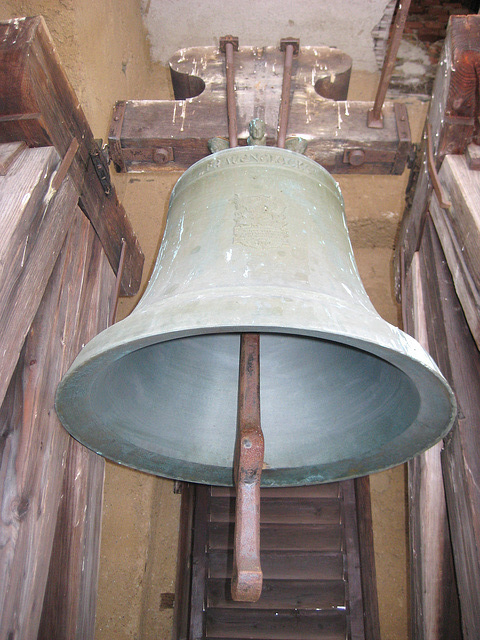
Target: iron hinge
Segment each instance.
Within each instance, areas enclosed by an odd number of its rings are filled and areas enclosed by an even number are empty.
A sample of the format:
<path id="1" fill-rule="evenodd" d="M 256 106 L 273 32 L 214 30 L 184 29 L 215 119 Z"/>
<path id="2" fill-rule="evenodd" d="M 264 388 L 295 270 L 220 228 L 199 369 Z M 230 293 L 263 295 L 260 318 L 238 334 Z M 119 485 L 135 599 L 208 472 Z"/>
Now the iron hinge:
<path id="1" fill-rule="evenodd" d="M 112 186 L 110 177 L 109 166 L 108 167 L 110 160 L 107 145 L 102 146 L 102 140 L 95 140 L 91 151 L 90 152 L 90 156 L 92 160 L 95 171 L 104 191 L 105 195 L 109 196 L 112 191 Z"/>

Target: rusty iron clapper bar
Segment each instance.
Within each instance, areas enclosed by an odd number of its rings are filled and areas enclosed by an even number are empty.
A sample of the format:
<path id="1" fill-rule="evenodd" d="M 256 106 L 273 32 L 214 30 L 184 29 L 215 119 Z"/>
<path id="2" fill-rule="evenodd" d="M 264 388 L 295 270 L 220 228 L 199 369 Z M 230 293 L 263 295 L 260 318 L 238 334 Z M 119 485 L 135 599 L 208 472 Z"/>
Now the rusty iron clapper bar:
<path id="1" fill-rule="evenodd" d="M 259 599 L 262 589 L 263 577 L 260 560 L 260 488 L 261 476 L 264 460 L 264 439 L 261 427 L 260 408 L 260 335 L 256 333 L 241 333 L 237 422 L 237 437 L 234 461 L 234 480 L 236 491 L 236 502 L 233 569 L 231 591 L 233 599 L 237 601 L 254 602 Z M 284 68 L 278 125 L 277 144 L 278 148 L 285 148 L 290 102 L 291 81 L 293 57 L 299 53 L 299 39 L 286 38 L 281 40 L 280 47 L 284 54 Z M 238 49 L 238 39 L 230 35 L 220 39 L 220 50 L 225 53 L 226 73 L 226 86 L 229 146 L 234 147 L 238 146 L 233 52 Z"/>

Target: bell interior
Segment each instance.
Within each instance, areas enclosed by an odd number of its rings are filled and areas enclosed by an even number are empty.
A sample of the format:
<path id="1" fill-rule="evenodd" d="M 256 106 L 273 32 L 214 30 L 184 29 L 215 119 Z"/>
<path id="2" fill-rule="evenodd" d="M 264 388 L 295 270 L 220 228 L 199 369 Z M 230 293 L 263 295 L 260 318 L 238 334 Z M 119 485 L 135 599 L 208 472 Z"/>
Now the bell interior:
<path id="1" fill-rule="evenodd" d="M 262 480 L 264 485 L 303 484 L 326 481 L 341 469 L 345 468 L 345 475 L 355 475 L 357 462 L 375 455 L 415 422 L 420 406 L 420 396 L 414 383 L 402 370 L 387 360 L 349 344 L 306 336 L 275 333 L 260 333 L 261 424 L 265 439 L 265 462 Z M 140 348 L 109 363 L 95 378 L 89 400 L 91 414 L 99 420 L 92 430 L 101 434 L 102 443 L 110 436 L 116 443 L 117 453 L 109 456 L 121 462 L 123 456 L 130 465 L 171 477 L 212 484 L 233 484 L 232 468 L 236 434 L 240 332 L 190 336 L 159 342 Z"/>

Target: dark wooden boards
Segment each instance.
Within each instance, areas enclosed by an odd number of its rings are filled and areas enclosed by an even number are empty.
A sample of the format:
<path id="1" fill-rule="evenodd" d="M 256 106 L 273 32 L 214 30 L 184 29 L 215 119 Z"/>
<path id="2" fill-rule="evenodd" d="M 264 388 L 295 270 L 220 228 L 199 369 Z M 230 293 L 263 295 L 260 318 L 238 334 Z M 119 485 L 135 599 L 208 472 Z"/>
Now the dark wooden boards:
<path id="1" fill-rule="evenodd" d="M 439 173 L 439 179 L 446 196 L 451 203 L 451 207 L 442 210 L 434 193 L 430 205 L 430 212 L 440 239 L 454 283 L 456 291 L 461 303 L 470 329 L 478 347 L 480 347 L 480 180 L 480 173 L 469 168 L 465 156 L 446 155 Z"/>
<path id="2" fill-rule="evenodd" d="M 231 579 L 209 578 L 207 585 L 207 606 L 213 608 L 220 606 L 230 608 L 262 609 L 289 608 L 293 606 L 298 609 L 309 610 L 336 608 L 340 606 L 346 606 L 345 595 L 345 583 L 343 578 L 338 580 L 326 580 L 264 579 L 263 584 L 262 596 L 257 603 L 236 602 L 231 599 L 230 588 Z"/>
<path id="3" fill-rule="evenodd" d="M 271 550 L 261 549 L 261 563 L 265 579 L 319 580 L 324 579 L 339 580 L 343 578 L 344 566 L 344 559 L 342 550 L 336 552 L 291 550 Z M 230 550 L 226 553 L 222 550 L 217 551 L 212 549 L 209 553 L 209 574 L 211 578 L 221 578 L 226 579 L 231 575 L 233 564 L 233 554 Z"/>
<path id="4" fill-rule="evenodd" d="M 321 498 L 325 499 L 332 498 L 339 498 L 341 490 L 339 481 L 326 484 L 301 486 L 297 487 L 272 487 L 268 489 L 268 499 L 288 498 L 292 499 L 292 495 L 298 498 Z M 212 486 L 210 491 L 211 497 L 226 497 L 235 498 L 235 489 L 231 487 Z"/>
<path id="5" fill-rule="evenodd" d="M 191 595 L 176 592 L 174 636 L 179 640 L 196 640 L 202 638 L 236 639 L 289 640 L 348 638 L 354 640 L 376 640 L 376 635 L 365 636 L 362 581 L 362 574 L 374 573 L 373 552 L 370 566 L 360 567 L 359 546 L 361 542 L 358 527 L 356 493 L 353 481 L 303 487 L 261 489 L 261 563 L 264 576 L 262 595 L 256 603 L 233 602 L 230 590 L 233 562 L 234 490 L 224 487 L 196 487 L 194 492 L 199 492 L 194 509 L 191 586 Z M 189 561 L 179 555 L 178 568 L 182 576 Z M 180 623 L 181 611 L 189 615 L 188 625 Z M 187 495 L 184 506 L 191 504 Z M 184 604 L 189 597 L 189 607 Z M 362 487 L 367 491 L 368 483 Z"/>
<path id="6" fill-rule="evenodd" d="M 478 633 L 478 612 L 480 608 L 480 595 L 477 587 L 480 580 L 480 462 L 479 458 L 480 438 L 478 427 L 480 419 L 480 354 L 467 325 L 438 238 L 432 225 L 428 224 L 420 258 L 424 265 L 421 269 L 424 278 L 435 283 L 435 287 L 429 286 L 426 292 L 429 346 L 433 355 L 448 378 L 456 393 L 460 410 L 457 424 L 447 438 L 442 455 L 442 466 L 449 525 L 452 540 L 455 574 L 457 582 L 463 638 L 475 638 Z M 447 578 L 443 583 L 446 598 L 450 601 L 445 610 L 452 616 L 455 610 L 452 604 L 456 602 L 452 581 Z"/>
<path id="7" fill-rule="evenodd" d="M 25 141 L 28 146 L 38 146 L 53 145 L 61 158 L 65 156 L 73 140 L 77 141 L 79 147 L 69 168 L 69 174 L 81 199 L 83 209 L 99 236 L 110 263 L 115 272 L 118 267 L 123 238 L 127 245 L 127 257 L 122 284 L 122 295 L 132 295 L 136 293 L 140 284 L 144 258 L 135 235 L 113 188 L 106 194 L 95 171 L 91 155 L 96 147 L 90 127 L 65 73 L 62 68 L 53 42 L 42 17 L 16 19 L 0 24 L 0 142 Z"/>
<path id="8" fill-rule="evenodd" d="M 237 640 L 247 638 L 254 640 L 298 640 L 345 640 L 347 632 L 345 613 L 339 610 L 328 610 L 319 612 L 294 610 L 261 610 L 256 612 L 254 624 L 247 614 L 247 609 L 208 609 L 206 613 L 207 623 L 206 638 L 228 638 Z"/>
<path id="9" fill-rule="evenodd" d="M 305 498 L 294 504 L 290 498 L 272 498 L 265 502 L 261 514 L 261 524 L 268 524 L 282 523 L 307 524 L 322 523 L 326 524 L 338 522 L 340 514 L 340 507 L 337 499 L 321 498 Z M 210 513 L 211 522 L 234 522 L 235 516 L 233 501 L 229 497 L 221 498 L 216 497 L 212 502 Z"/>
<path id="10" fill-rule="evenodd" d="M 285 550 L 340 551 L 342 543 L 342 532 L 339 525 L 327 525 L 323 524 L 317 525 L 302 525 L 301 530 L 293 524 L 277 524 L 271 525 L 261 525 L 261 547 L 265 550 L 275 549 L 280 550 Z M 233 524 L 223 523 L 211 523 L 209 529 L 209 540 L 210 548 L 227 550 L 233 548 Z"/>
<path id="11" fill-rule="evenodd" d="M 359 554 L 361 573 L 361 584 L 364 614 L 365 637 L 369 640 L 381 640 L 375 558 L 374 551 L 373 524 L 370 485 L 370 480 L 368 476 L 358 478 L 354 480 L 356 510 L 359 542 Z"/>
<path id="12" fill-rule="evenodd" d="M 450 534 L 452 530 L 451 507 L 445 499 L 445 469 L 442 459 L 442 450 L 445 444 L 441 443 L 412 461 L 408 464 L 409 478 L 408 482 L 411 580 L 412 618 L 412 637 L 424 638 L 433 637 L 454 639 L 462 637 L 456 581 L 459 577 L 454 566 Z M 427 217 L 421 245 L 404 280 L 402 298 L 405 328 L 427 348 L 451 383 L 456 388 L 448 357 L 443 356 L 447 343 L 444 321 L 444 309 L 451 306 L 459 310 L 458 301 L 440 291 L 440 280 L 451 279 L 431 218 Z M 462 340 L 456 332 L 452 332 L 451 339 L 462 353 Z M 454 501 L 463 499 L 459 492 Z M 470 352 L 475 358 L 475 351 Z"/>
<path id="13" fill-rule="evenodd" d="M 403 172 L 411 147 L 407 112 L 403 105 L 386 104 L 384 110 L 384 129 L 372 129 L 367 127 L 367 115 L 372 103 L 346 101 L 351 61 L 345 54 L 327 47 L 301 47 L 298 58 L 294 58 L 289 122 L 287 135 L 304 137 L 308 142 L 307 155 L 334 173 L 399 174 Z M 186 168 L 209 153 L 207 143 L 211 137 L 229 137 L 225 96 L 225 58 L 215 47 L 195 47 L 180 51 L 171 58 L 170 65 L 176 100 L 134 100 L 116 103 L 109 138 L 109 147 L 113 161 L 119 171 L 151 171 Z M 264 119 L 267 129 L 267 144 L 276 145 L 276 139 L 283 70 L 283 53 L 273 47 L 241 47 L 234 55 L 239 144 L 246 144 L 249 121 L 255 117 Z"/>

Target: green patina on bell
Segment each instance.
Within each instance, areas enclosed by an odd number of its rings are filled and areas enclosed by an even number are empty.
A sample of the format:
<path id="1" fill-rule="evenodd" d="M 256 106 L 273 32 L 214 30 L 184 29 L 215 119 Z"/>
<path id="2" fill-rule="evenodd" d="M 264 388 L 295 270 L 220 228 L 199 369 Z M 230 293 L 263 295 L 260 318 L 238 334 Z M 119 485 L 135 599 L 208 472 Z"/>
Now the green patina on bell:
<path id="1" fill-rule="evenodd" d="M 261 421 L 265 439 L 265 465 L 261 483 L 266 486 L 313 484 L 366 474 L 399 464 L 434 444 L 447 433 L 456 415 L 455 397 L 431 358 L 415 340 L 383 320 L 375 311 L 360 281 L 344 218 L 342 196 L 334 179 L 320 165 L 292 151 L 265 147 L 236 148 L 219 152 L 196 163 L 180 179 L 172 192 L 166 229 L 153 275 L 143 298 L 129 317 L 96 336 L 81 352 L 58 388 L 57 413 L 69 432 L 88 447 L 120 463 L 163 476 L 201 483 L 231 485 L 236 432 L 240 332 L 260 332 Z"/>

